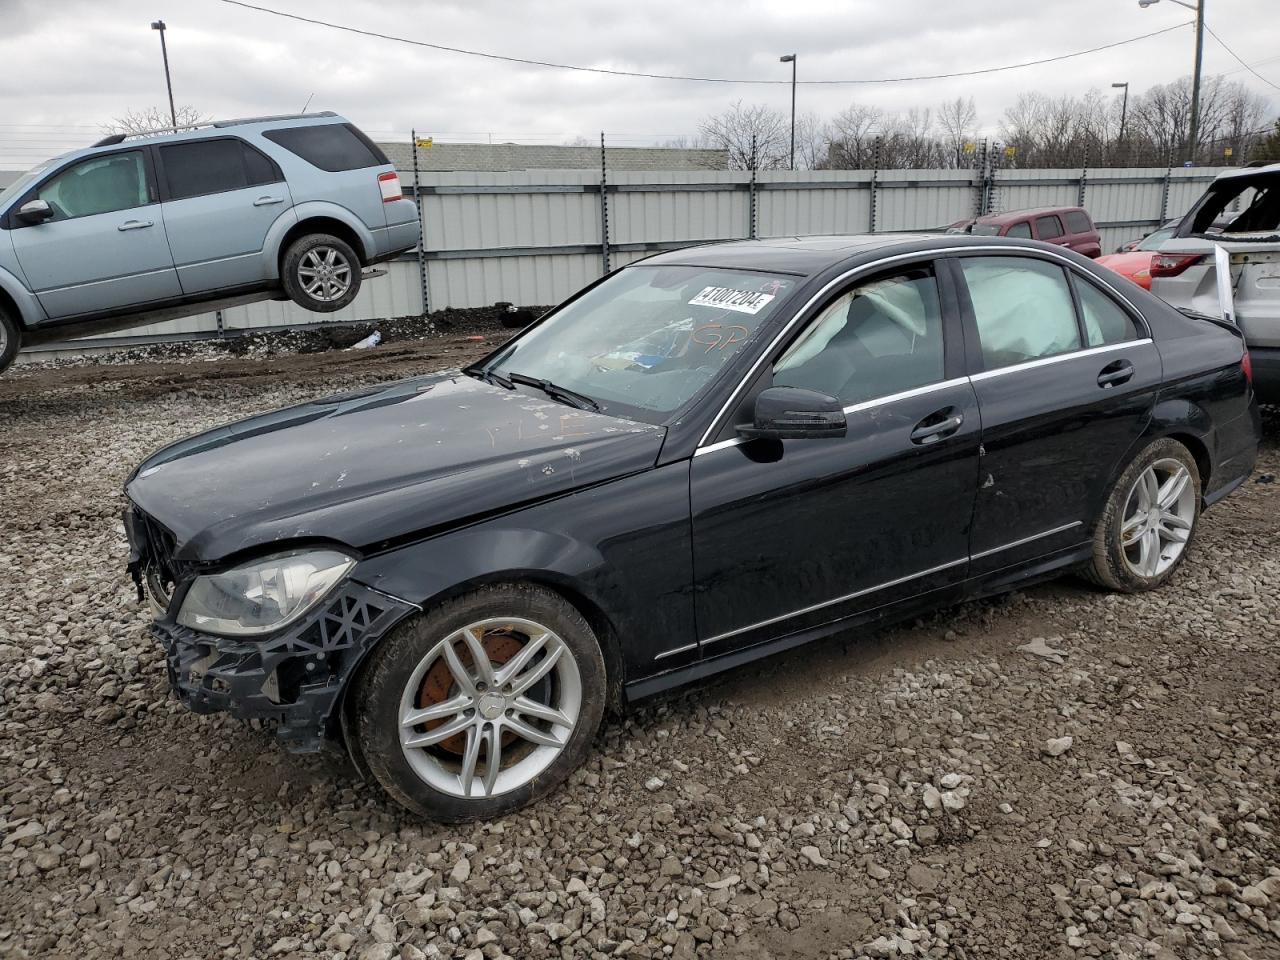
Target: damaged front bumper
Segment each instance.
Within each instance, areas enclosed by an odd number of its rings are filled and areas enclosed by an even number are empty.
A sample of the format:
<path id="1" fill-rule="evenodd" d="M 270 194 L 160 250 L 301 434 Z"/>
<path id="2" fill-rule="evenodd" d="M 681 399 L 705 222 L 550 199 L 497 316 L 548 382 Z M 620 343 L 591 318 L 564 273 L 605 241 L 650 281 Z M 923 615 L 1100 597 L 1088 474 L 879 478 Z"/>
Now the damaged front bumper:
<path id="1" fill-rule="evenodd" d="M 319 750 L 330 733 L 341 694 L 366 652 L 397 623 L 417 608 L 413 605 L 353 581 L 346 581 L 313 612 L 280 633 L 259 639 L 225 638 L 195 631 L 163 618 L 151 628 L 165 651 L 170 683 L 178 698 L 195 713 L 227 712 L 241 719 L 262 719 L 276 724 L 276 736 L 290 752 L 305 753 Z"/>

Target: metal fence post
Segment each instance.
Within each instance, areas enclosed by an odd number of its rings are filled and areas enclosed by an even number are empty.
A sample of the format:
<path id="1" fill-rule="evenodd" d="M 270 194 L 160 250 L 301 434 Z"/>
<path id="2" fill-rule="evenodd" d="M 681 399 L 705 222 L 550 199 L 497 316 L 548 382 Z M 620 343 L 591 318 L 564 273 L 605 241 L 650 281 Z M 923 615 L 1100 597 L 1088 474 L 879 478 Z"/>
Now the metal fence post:
<path id="1" fill-rule="evenodd" d="M 609 231 L 607 164 L 606 159 L 605 136 L 602 130 L 600 140 L 601 171 L 600 186 L 601 240 L 602 262 L 603 274 L 608 274 L 610 270 L 610 254 Z"/>
<path id="2" fill-rule="evenodd" d="M 751 145 L 749 195 L 749 239 L 758 239 L 757 165 L 756 146 L 756 134 L 752 133 Z"/>
<path id="3" fill-rule="evenodd" d="M 1168 208 L 1171 184 L 1172 172 L 1172 152 L 1167 159 L 1167 164 L 1166 173 L 1163 179 L 1160 220 L 1160 225 L 1167 221 L 1168 217 Z"/>
<path id="4" fill-rule="evenodd" d="M 877 218 L 878 178 L 881 156 L 881 138 L 877 137 L 873 143 L 872 172 L 870 183 L 869 228 L 869 233 L 877 233 Z"/>
<path id="5" fill-rule="evenodd" d="M 988 161 L 988 145 L 985 138 L 977 142 L 974 154 L 974 160 L 975 190 L 973 206 L 974 218 L 982 216 L 985 202 L 986 184 L 986 169 Z"/>
<path id="6" fill-rule="evenodd" d="M 421 312 L 424 316 L 428 314 L 430 310 L 427 271 L 425 261 L 425 223 L 423 217 L 423 206 L 419 175 L 418 152 L 416 129 L 412 129 L 411 134 L 412 167 L 414 196 L 420 224 L 420 235 L 417 247 L 417 256 L 420 284 Z"/>
<path id="7" fill-rule="evenodd" d="M 1089 158 L 1087 144 L 1083 156 L 1083 163 L 1078 183 L 1077 207 L 1085 207 L 1087 178 Z"/>

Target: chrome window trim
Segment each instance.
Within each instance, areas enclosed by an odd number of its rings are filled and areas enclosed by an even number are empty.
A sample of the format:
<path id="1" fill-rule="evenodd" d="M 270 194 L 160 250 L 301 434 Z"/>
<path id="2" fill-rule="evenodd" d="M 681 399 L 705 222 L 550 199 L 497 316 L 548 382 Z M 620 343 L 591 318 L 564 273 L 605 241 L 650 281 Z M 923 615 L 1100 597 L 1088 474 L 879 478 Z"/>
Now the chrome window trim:
<path id="1" fill-rule="evenodd" d="M 984 371 L 971 375 L 969 379 L 974 382 L 991 379 L 1003 375 L 1054 364 L 1063 361 L 1152 344 L 1154 342 L 1150 337 L 1141 339 L 1076 350 Z"/>
<path id="2" fill-rule="evenodd" d="M 1077 520 L 1012 542 L 971 555 L 970 560 L 976 560 L 985 558 L 1000 552 L 1022 546 L 1040 539 L 1070 530 L 1083 525 L 1083 521 Z"/>
<path id="3" fill-rule="evenodd" d="M 753 381 L 760 369 L 805 313 L 836 287 L 857 277 L 897 262 L 926 259 L 930 260 L 959 254 L 996 253 L 1007 255 L 1019 255 L 1058 260 L 1068 268 L 1080 269 L 1071 259 L 1054 251 L 1008 245 L 965 245 L 939 248 L 889 256 L 852 268 L 829 281 L 795 312 L 756 360 L 723 404 L 698 442 L 695 455 L 712 446 L 731 445 L 730 439 L 713 445 L 707 442 L 720 428 L 726 414 L 735 403 L 746 386 Z M 1129 299 L 1107 280 L 1090 275 L 1090 279 L 1110 292 L 1113 297 L 1122 302 L 1140 319 L 1148 334 L 1143 340 L 1131 341 L 1106 347 L 1116 348 L 1150 342 L 1150 325 L 1143 314 Z M 1007 367 L 974 375 L 974 378 L 1014 369 Z M 1065 358 L 1078 355 L 1087 351 L 1078 351 L 1050 359 Z M 1103 348 L 1088 348 L 1095 351 Z"/>
<path id="4" fill-rule="evenodd" d="M 823 609 L 844 602 L 955 567 L 969 562 L 969 557 L 957 560 L 859 590 L 849 594 L 812 605 L 715 635 L 702 641 L 701 644 L 705 645 L 795 617 Z"/>
<path id="5" fill-rule="evenodd" d="M 661 652 L 655 655 L 653 659 L 658 660 L 683 653 L 689 652 L 698 648 L 700 643 L 695 642 Z"/>

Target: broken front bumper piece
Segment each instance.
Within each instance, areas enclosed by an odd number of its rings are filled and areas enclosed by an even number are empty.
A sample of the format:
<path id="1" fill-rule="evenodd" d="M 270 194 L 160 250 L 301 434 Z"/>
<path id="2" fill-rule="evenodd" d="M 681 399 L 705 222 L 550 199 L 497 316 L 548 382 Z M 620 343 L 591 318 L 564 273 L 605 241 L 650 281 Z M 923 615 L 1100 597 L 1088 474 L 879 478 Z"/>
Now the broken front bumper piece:
<path id="1" fill-rule="evenodd" d="M 314 752 L 322 746 L 341 693 L 366 652 L 394 625 L 417 607 L 349 580 L 322 607 L 280 633 L 263 639 L 224 638 L 202 633 L 171 622 L 156 622 L 151 629 L 165 650 L 170 683 L 178 698 L 195 713 L 227 712 L 241 719 L 263 719 L 277 723 L 276 736 L 290 752 Z"/>

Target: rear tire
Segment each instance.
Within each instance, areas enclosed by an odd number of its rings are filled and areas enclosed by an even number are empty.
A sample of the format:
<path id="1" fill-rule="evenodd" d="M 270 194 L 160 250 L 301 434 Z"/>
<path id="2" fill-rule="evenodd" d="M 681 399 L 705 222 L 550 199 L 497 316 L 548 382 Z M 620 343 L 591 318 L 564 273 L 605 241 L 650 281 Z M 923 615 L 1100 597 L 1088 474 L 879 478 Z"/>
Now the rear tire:
<path id="1" fill-rule="evenodd" d="M 606 671 L 600 645 L 583 616 L 558 594 L 530 584 L 488 586 L 443 604 L 411 620 L 380 644 L 356 681 L 350 727 L 360 754 L 386 793 L 410 810 L 432 820 L 456 822 L 504 816 L 548 794 L 586 759 L 607 700 Z"/>
<path id="2" fill-rule="evenodd" d="M 13 362 L 20 348 L 21 336 L 21 331 L 15 319 L 4 309 L 0 307 L 0 372 L 6 370 Z"/>
<path id="3" fill-rule="evenodd" d="M 1147 446 L 1123 472 L 1112 489 L 1094 532 L 1093 558 L 1083 573 L 1093 582 L 1112 591 L 1135 593 L 1157 589 L 1169 580 L 1186 557 L 1198 526 L 1201 500 L 1201 481 L 1196 461 L 1186 446 L 1172 439 L 1160 439 Z"/>
<path id="4" fill-rule="evenodd" d="M 315 312 L 334 312 L 350 304 L 358 294 L 361 284 L 361 264 L 358 256 L 345 241 L 329 234 L 310 234 L 296 239 L 287 249 L 281 261 L 281 283 L 288 298 L 307 310 Z"/>

